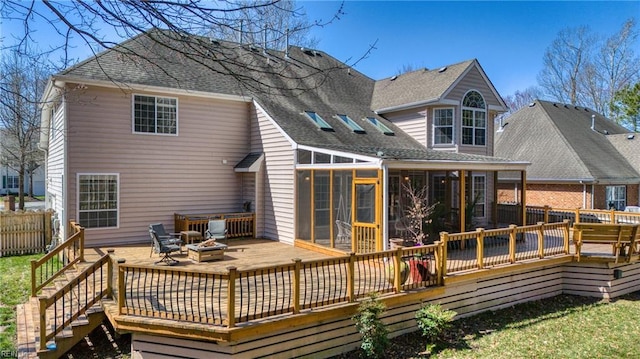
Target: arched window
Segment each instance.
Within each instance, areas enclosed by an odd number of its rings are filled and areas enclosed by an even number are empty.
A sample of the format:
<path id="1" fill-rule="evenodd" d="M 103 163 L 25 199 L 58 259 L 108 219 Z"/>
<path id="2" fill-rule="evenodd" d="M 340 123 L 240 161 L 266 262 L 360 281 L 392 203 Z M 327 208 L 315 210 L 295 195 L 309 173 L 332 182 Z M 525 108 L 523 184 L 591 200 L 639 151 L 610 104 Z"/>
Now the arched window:
<path id="1" fill-rule="evenodd" d="M 485 102 L 481 94 L 477 91 L 471 90 L 464 96 L 462 103 L 462 145 L 473 145 L 482 146 L 486 145 L 486 133 L 487 129 L 486 112 L 486 107 Z"/>

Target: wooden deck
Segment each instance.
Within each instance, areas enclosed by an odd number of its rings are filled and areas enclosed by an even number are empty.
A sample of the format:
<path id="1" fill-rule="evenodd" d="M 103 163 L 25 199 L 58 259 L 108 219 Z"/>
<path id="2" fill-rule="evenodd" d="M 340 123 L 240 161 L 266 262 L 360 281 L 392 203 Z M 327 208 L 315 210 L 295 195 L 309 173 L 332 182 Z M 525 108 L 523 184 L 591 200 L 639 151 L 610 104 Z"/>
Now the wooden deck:
<path id="1" fill-rule="evenodd" d="M 228 249 L 225 251 L 224 260 L 204 262 L 199 263 L 187 258 L 187 249 L 183 246 L 182 254 L 176 253 L 171 255 L 180 262 L 170 268 L 193 269 L 208 271 L 223 271 L 232 266 L 242 270 L 263 267 L 279 263 L 291 263 L 293 259 L 310 260 L 327 258 L 329 255 L 270 240 L 262 239 L 243 239 L 231 239 L 219 241 L 228 245 Z M 101 248 L 85 248 L 85 258 L 86 262 L 92 262 L 106 253 L 108 249 L 114 249 L 115 256 L 125 260 L 127 264 L 152 265 L 161 258 L 154 252 L 150 257 L 151 249 L 150 245 L 138 245 Z M 168 267 L 160 262 L 157 267 Z"/>

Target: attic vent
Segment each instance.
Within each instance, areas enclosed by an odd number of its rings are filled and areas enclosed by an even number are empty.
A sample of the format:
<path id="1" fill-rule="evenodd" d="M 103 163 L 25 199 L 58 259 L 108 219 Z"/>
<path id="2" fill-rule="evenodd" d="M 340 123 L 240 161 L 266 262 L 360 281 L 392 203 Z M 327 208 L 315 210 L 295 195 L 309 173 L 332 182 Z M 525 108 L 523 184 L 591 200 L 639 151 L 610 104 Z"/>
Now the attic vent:
<path id="1" fill-rule="evenodd" d="M 569 108 L 567 104 L 566 105 L 565 103 L 564 108 Z"/>
<path id="2" fill-rule="evenodd" d="M 589 109 L 585 107 L 584 110 L 585 112 L 589 112 Z"/>
<path id="3" fill-rule="evenodd" d="M 536 103 L 534 102 L 530 103 L 529 103 L 528 107 L 534 107 Z"/>
<path id="4" fill-rule="evenodd" d="M 211 38 L 210 41 L 211 44 L 214 45 L 220 45 L 220 42 L 218 40 Z"/>
<path id="5" fill-rule="evenodd" d="M 558 107 L 556 103 L 553 103 L 554 108 L 555 107 Z"/>
<path id="6" fill-rule="evenodd" d="M 579 107 L 577 106 L 573 107 L 577 110 L 579 110 Z"/>
<path id="7" fill-rule="evenodd" d="M 442 67 L 438 69 L 438 72 L 441 73 L 446 71 L 447 69 L 446 65 L 445 67 Z"/>
<path id="8" fill-rule="evenodd" d="M 301 48 L 302 51 L 306 54 L 310 56 L 315 56 L 317 55 L 317 51 L 311 49 Z"/>
<path id="9" fill-rule="evenodd" d="M 395 75 L 391 77 L 390 80 L 391 81 L 393 81 L 397 79 L 397 76 Z"/>

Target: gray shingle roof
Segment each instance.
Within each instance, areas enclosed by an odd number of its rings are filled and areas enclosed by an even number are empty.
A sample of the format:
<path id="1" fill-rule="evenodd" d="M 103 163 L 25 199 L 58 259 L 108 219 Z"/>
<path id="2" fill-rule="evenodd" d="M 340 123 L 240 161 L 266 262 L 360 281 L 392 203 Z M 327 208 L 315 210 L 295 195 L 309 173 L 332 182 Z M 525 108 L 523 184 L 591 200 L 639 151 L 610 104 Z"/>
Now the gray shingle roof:
<path id="1" fill-rule="evenodd" d="M 323 52 L 291 46 L 287 52 L 249 48 L 235 43 L 212 41 L 206 38 L 189 36 L 186 43 L 184 37 L 162 30 L 152 30 L 122 43 L 118 48 L 103 52 L 62 72 L 58 76 L 70 78 L 99 80 L 125 84 L 135 84 L 204 92 L 252 97 L 297 144 L 376 156 L 380 151 L 393 159 L 428 159 L 471 161 L 503 161 L 488 157 L 433 151 L 427 149 L 393 124 L 372 112 L 372 101 L 389 100 L 389 97 L 398 96 L 400 102 L 441 93 L 457 79 L 475 60 L 449 66 L 447 71 L 431 73 L 426 76 L 418 72 L 408 74 L 390 88 L 384 80 L 380 86 L 373 80 Z M 333 127 L 333 131 L 323 131 L 303 115 L 303 111 L 314 111 Z M 337 113 L 347 115 L 364 129 L 366 133 L 355 133 L 336 118 Z M 393 136 L 385 135 L 364 118 L 375 117 L 394 132 Z M 397 85 L 420 85 L 405 93 Z M 188 47 L 189 56 L 180 53 L 184 47 Z M 420 93 L 426 89 L 433 92 Z M 424 81 L 432 81 L 431 86 Z"/>
<path id="2" fill-rule="evenodd" d="M 607 138 L 616 149 L 624 156 L 634 169 L 640 173 L 640 134 L 636 133 L 627 133 L 625 134 L 608 135 Z"/>
<path id="3" fill-rule="evenodd" d="M 607 139 L 608 135 L 627 133 L 627 130 L 592 110 L 586 108 L 537 100 L 532 105 L 521 109 L 507 118 L 504 131 L 495 133 L 495 156 L 532 162 L 527 171 L 528 180 L 595 181 L 602 183 L 640 183 L 640 175 Z M 592 116 L 595 122 L 595 129 L 591 130 Z"/>
<path id="4" fill-rule="evenodd" d="M 427 100 L 438 100 L 453 86 L 460 77 L 477 60 L 469 60 L 463 62 L 432 70 L 422 69 L 387 78 L 376 82 L 375 88 L 372 101 L 372 108 L 377 110 L 415 103 Z"/>

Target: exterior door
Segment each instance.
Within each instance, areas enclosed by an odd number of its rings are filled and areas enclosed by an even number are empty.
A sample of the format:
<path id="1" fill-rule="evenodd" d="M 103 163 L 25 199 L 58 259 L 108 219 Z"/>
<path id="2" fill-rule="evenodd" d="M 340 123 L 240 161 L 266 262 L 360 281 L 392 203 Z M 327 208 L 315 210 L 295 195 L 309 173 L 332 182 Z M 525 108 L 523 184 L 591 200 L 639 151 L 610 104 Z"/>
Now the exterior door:
<path id="1" fill-rule="evenodd" d="M 352 218 L 354 218 L 352 230 L 352 250 L 356 253 L 368 253 L 382 250 L 382 243 L 380 234 L 381 206 L 380 184 L 378 179 L 374 178 L 356 178 L 353 183 L 353 192 Z"/>

